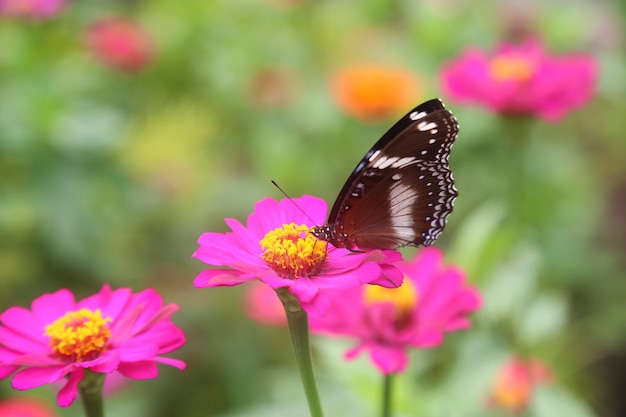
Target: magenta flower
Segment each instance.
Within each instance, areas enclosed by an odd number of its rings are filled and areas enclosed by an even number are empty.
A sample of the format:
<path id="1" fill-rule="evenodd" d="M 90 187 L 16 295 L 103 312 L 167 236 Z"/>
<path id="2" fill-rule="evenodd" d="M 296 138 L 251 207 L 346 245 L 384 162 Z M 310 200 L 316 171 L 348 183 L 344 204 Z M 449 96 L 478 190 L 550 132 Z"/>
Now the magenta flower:
<path id="1" fill-rule="evenodd" d="M 20 18 L 45 20 L 55 16 L 63 10 L 68 0 L 0 0 L 0 14 Z"/>
<path id="2" fill-rule="evenodd" d="M 135 22 L 120 18 L 107 18 L 95 22 L 89 28 L 87 35 L 87 43 L 88 47 L 97 59 L 106 66 L 129 72 L 137 72 L 143 69 L 153 61 L 155 52 L 153 41 L 149 34 Z"/>
<path id="3" fill-rule="evenodd" d="M 499 46 L 494 54 L 490 55 L 473 48 L 466 50 L 461 57 L 445 66 L 442 71 L 441 76 L 443 87 L 450 98 L 461 103 L 472 103 L 482 105 L 498 113 L 510 115 L 532 115 L 553 122 L 561 119 L 569 112 L 587 103 L 595 93 L 598 70 L 596 60 L 591 56 L 580 54 L 557 56 L 547 55 L 536 40 L 529 39 L 519 45 L 504 43 Z"/>
<path id="4" fill-rule="evenodd" d="M 201 235 L 198 242 L 200 246 L 193 256 L 210 265 L 228 267 L 204 270 L 195 278 L 194 285 L 199 288 L 236 285 L 253 280 L 260 280 L 274 289 L 287 288 L 296 297 L 307 312 L 317 314 L 323 313 L 329 304 L 327 296 L 320 293 L 319 289 L 332 289 L 347 288 L 366 283 L 395 287 L 401 284 L 402 273 L 390 264 L 402 259 L 398 251 L 373 251 L 365 253 L 354 253 L 344 249 L 338 249 L 318 240 L 308 232 L 311 226 L 323 224 L 326 217 L 327 205 L 323 200 L 310 196 L 305 196 L 291 200 L 285 199 L 278 202 L 268 197 L 255 205 L 255 210 L 248 218 L 246 227 L 233 218 L 224 220 L 232 231 L 224 234 L 208 232 Z"/>
<path id="5" fill-rule="evenodd" d="M 30 389 L 44 384 L 65 380 L 65 384 L 58 393 L 57 401 L 60 406 L 68 406 L 75 400 L 78 383 L 85 377 L 85 368 L 96 373 L 108 374 L 117 372 L 126 377 L 136 379 L 156 378 L 158 372 L 157 363 L 162 363 L 184 369 L 186 365 L 181 361 L 161 356 L 181 347 L 186 341 L 183 332 L 170 321 L 170 317 L 179 307 L 174 304 L 163 305 L 161 297 L 152 289 L 133 294 L 127 287 L 113 291 L 106 284 L 99 293 L 77 302 L 69 290 L 63 289 L 51 294 L 45 294 L 33 301 L 30 310 L 20 307 L 11 307 L 0 316 L 0 379 L 6 378 L 15 373 L 12 382 L 13 388 L 20 390 Z"/>
<path id="6" fill-rule="evenodd" d="M 357 346 L 346 353 L 346 358 L 351 359 L 364 351 L 369 351 L 371 360 L 385 375 L 404 371 L 408 363 L 407 348 L 433 348 L 443 343 L 444 333 L 467 328 L 471 325 L 467 315 L 480 307 L 481 299 L 478 292 L 465 284 L 463 271 L 456 267 L 443 265 L 443 254 L 438 248 L 430 247 L 421 250 L 413 261 L 397 264 L 406 276 L 400 288 L 384 288 L 373 286 L 363 286 L 329 294 L 331 305 L 325 316 L 311 318 L 312 331 L 357 339 Z"/>

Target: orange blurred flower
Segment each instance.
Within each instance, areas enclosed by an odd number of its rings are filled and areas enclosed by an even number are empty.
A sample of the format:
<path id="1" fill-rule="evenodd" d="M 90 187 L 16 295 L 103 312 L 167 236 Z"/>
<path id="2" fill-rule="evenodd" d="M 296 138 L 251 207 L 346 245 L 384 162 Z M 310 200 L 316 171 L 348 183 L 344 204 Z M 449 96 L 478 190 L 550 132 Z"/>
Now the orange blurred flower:
<path id="1" fill-rule="evenodd" d="M 494 380 L 488 401 L 489 405 L 495 406 L 516 413 L 525 409 L 529 404 L 531 400 L 533 390 L 539 383 L 551 382 L 554 378 L 552 372 L 542 363 L 536 359 L 526 359 L 519 357 L 511 357 L 502 367 Z"/>
<path id="2" fill-rule="evenodd" d="M 404 111 L 422 98 L 422 87 L 418 76 L 411 71 L 401 68 L 395 68 L 372 64 L 363 63 L 342 69 L 334 74 L 331 81 L 331 91 L 336 102 L 345 112 L 361 120 L 370 122 L 388 118 Z"/>

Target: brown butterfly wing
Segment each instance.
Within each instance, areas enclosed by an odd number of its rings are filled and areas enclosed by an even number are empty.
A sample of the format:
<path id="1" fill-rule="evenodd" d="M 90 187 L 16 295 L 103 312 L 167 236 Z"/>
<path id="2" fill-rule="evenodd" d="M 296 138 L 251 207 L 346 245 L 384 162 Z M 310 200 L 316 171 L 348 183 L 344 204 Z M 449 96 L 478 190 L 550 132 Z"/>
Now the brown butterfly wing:
<path id="1" fill-rule="evenodd" d="M 365 191 L 362 197 L 354 197 L 346 202 L 349 209 L 341 211 L 341 216 L 335 224 L 335 228 L 340 227 L 337 233 L 347 236 L 350 249 L 370 250 L 375 249 L 393 249 L 405 246 L 431 245 L 444 229 L 447 219 L 453 208 L 453 202 L 458 194 L 453 184 L 452 173 L 445 165 L 434 163 L 420 162 L 396 170 L 390 175 L 381 176 L 375 172 L 363 176 L 360 180 Z M 381 194 L 385 194 L 387 198 L 377 198 Z"/>
<path id="2" fill-rule="evenodd" d="M 357 166 L 342 189 L 331 211 L 325 236 L 334 246 L 365 250 L 374 249 L 392 249 L 404 246 L 430 245 L 440 235 L 453 208 L 453 203 L 458 194 L 448 164 L 448 156 L 458 132 L 458 125 L 455 118 L 443 105 L 440 100 L 435 99 L 416 107 L 396 123 L 372 148 Z"/>

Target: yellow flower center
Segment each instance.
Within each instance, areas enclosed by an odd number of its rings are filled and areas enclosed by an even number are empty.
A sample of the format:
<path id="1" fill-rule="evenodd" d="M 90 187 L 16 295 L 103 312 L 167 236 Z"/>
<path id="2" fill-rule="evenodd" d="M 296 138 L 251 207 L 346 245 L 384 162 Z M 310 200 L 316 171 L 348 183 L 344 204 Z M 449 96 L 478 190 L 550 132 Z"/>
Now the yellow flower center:
<path id="1" fill-rule="evenodd" d="M 79 362 L 96 358 L 103 352 L 105 346 L 111 335 L 109 324 L 111 317 L 103 318 L 100 309 L 93 311 L 86 308 L 80 310 L 69 312 L 49 325 L 45 326 L 45 333 L 50 339 L 50 345 L 56 354 L 66 359 Z"/>
<path id="2" fill-rule="evenodd" d="M 260 243 L 264 252 L 261 256 L 264 261 L 282 277 L 295 279 L 295 278 L 313 275 L 318 272 L 326 257 L 326 242 L 317 240 L 314 236 L 309 233 L 309 228 L 304 225 L 297 225 L 292 222 L 267 233 Z"/>
<path id="3" fill-rule="evenodd" d="M 491 76 L 498 81 L 515 81 L 524 82 L 530 79 L 536 72 L 536 64 L 527 58 L 513 53 L 498 55 L 491 60 L 489 68 Z"/>
<path id="4" fill-rule="evenodd" d="M 396 324 L 400 327 L 407 323 L 411 316 L 410 312 L 415 309 L 418 303 L 418 292 L 416 287 L 411 280 L 405 277 L 401 286 L 397 288 L 386 288 L 376 285 L 366 285 L 364 295 L 364 302 L 366 306 L 381 303 L 392 303 L 396 308 Z"/>

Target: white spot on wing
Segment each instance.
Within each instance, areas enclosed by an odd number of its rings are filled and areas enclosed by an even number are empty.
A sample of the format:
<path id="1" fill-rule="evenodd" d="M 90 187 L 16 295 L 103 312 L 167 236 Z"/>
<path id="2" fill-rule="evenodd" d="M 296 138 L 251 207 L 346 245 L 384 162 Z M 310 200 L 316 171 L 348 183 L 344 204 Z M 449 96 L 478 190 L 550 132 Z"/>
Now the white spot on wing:
<path id="1" fill-rule="evenodd" d="M 409 118 L 412 120 L 418 120 L 426 116 L 427 113 L 425 112 L 419 112 L 415 111 L 409 114 Z"/>
<path id="2" fill-rule="evenodd" d="M 401 168 L 409 165 L 415 161 L 415 157 L 405 157 L 399 159 L 392 164 L 393 169 L 394 168 Z"/>
<path id="3" fill-rule="evenodd" d="M 433 122 L 428 123 L 424 121 L 422 121 L 417 125 L 417 129 L 421 131 L 426 131 L 430 130 L 435 129 L 437 128 L 437 124 Z"/>
<path id="4" fill-rule="evenodd" d="M 373 165 L 374 168 L 383 169 L 384 169 L 390 166 L 400 159 L 397 157 L 386 157 L 382 156 L 381 158 L 376 161 Z"/>
<path id="5" fill-rule="evenodd" d="M 377 150 L 370 156 L 368 160 L 371 162 L 378 157 L 378 156 L 381 152 L 380 148 L 379 150 Z"/>
<path id="6" fill-rule="evenodd" d="M 389 201 L 389 213 L 391 222 L 391 226 L 398 238 L 403 240 L 412 241 L 414 237 L 413 206 L 419 196 L 412 187 L 401 182 L 397 182 L 390 188 Z"/>

